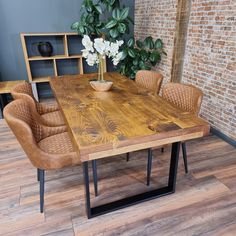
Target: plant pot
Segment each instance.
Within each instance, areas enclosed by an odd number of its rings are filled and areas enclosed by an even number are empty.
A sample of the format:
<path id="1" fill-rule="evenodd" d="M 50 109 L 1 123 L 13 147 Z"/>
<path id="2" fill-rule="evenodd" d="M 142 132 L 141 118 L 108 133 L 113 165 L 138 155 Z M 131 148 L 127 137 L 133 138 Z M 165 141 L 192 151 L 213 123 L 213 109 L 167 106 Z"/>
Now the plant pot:
<path id="1" fill-rule="evenodd" d="M 113 84 L 113 82 L 109 81 L 90 81 L 90 84 L 92 88 L 96 91 L 101 92 L 109 91 L 111 88 Z"/>

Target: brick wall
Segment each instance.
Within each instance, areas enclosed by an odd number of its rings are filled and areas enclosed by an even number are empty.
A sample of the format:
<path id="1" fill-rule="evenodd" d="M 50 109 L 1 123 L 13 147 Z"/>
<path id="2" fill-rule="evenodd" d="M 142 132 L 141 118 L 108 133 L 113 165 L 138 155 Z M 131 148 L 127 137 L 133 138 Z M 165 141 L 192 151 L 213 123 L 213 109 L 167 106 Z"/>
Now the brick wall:
<path id="1" fill-rule="evenodd" d="M 176 18 L 177 0 L 135 0 L 135 27 L 134 31 L 136 39 L 143 39 L 147 36 L 151 36 L 155 39 L 160 38 L 164 41 L 165 45 L 165 50 L 168 56 L 163 56 L 162 62 L 156 69 L 161 71 L 164 76 L 166 82 L 170 78 L 171 74 L 172 58 L 174 42 L 175 26 L 176 22 Z"/>
<path id="2" fill-rule="evenodd" d="M 192 2 L 189 25 L 188 28 L 188 34 L 182 82 L 195 84 L 195 85 L 203 90 L 205 95 L 202 106 L 201 115 L 210 122 L 213 126 L 232 138 L 236 139 L 236 0 L 203 0 L 196 0 Z"/>
<path id="3" fill-rule="evenodd" d="M 188 33 L 185 57 L 184 62 L 182 82 L 194 84 L 204 91 L 204 97 L 201 112 L 201 116 L 208 120 L 212 126 L 216 128 L 228 136 L 236 140 L 236 0 L 192 0 L 192 3 L 188 28 Z M 170 79 L 171 64 L 173 53 L 173 42 L 175 29 L 176 11 L 177 0 L 170 1 L 158 0 L 153 1 L 147 0 L 136 0 L 135 21 L 135 38 L 141 38 L 150 35 L 154 37 L 159 37 L 163 39 L 168 55 L 162 62 L 158 69 L 162 71 L 167 80 Z"/>

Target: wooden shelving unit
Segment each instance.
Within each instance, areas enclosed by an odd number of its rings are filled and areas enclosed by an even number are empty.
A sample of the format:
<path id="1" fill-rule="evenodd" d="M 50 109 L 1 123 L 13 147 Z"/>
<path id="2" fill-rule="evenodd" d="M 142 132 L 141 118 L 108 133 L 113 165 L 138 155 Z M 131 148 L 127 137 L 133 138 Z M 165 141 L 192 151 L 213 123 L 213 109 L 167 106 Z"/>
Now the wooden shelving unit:
<path id="1" fill-rule="evenodd" d="M 21 39 L 24 56 L 29 82 L 34 83 L 48 82 L 50 76 L 56 76 L 60 75 L 58 72 L 58 61 L 61 60 L 73 60 L 77 59 L 78 61 L 77 65 L 78 73 L 83 75 L 84 71 L 82 55 L 79 53 L 73 54 L 69 49 L 69 39 L 72 37 L 79 37 L 77 33 L 69 32 L 71 33 L 21 33 Z M 32 51 L 31 53 L 29 53 L 32 46 L 32 43 L 27 42 L 34 37 L 34 41 L 43 41 L 51 41 L 47 39 L 53 38 L 58 40 L 62 42 L 62 46 L 63 54 L 60 52 L 58 55 L 56 51 L 55 54 L 50 57 L 44 57 L 37 55 L 32 55 Z M 54 72 L 53 75 L 51 74 L 44 76 L 36 76 L 33 74 L 32 67 L 32 63 L 37 62 L 45 63 L 48 61 L 52 61 L 53 68 L 52 68 Z M 53 48 L 57 46 L 52 44 Z M 82 38 L 81 36 L 81 40 L 82 42 Z"/>

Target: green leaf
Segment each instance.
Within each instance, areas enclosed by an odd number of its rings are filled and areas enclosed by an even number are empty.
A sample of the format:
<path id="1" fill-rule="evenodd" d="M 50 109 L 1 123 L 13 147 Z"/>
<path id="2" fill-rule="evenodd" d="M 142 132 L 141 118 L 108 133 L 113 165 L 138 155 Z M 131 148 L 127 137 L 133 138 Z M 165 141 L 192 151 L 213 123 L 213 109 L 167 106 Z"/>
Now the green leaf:
<path id="1" fill-rule="evenodd" d="M 161 56 L 159 52 L 155 51 L 151 53 L 149 58 L 153 66 L 155 66 L 157 63 L 158 62 L 161 60 Z"/>
<path id="2" fill-rule="evenodd" d="M 94 5 L 94 6 L 96 10 L 99 14 L 102 14 L 102 9 L 100 5 Z"/>
<path id="3" fill-rule="evenodd" d="M 129 13 L 129 7 L 125 7 L 125 8 L 121 10 L 120 16 L 120 20 L 124 20 L 128 17 Z"/>
<path id="4" fill-rule="evenodd" d="M 107 23 L 105 27 L 108 29 L 110 29 L 114 27 L 115 25 L 116 27 L 117 21 L 113 19 Z"/>
<path id="5" fill-rule="evenodd" d="M 123 50 L 122 53 L 121 61 L 127 58 L 128 54 L 127 50 Z"/>
<path id="6" fill-rule="evenodd" d="M 74 30 L 78 30 L 78 28 L 80 24 L 79 22 L 75 22 L 71 25 L 71 29 Z"/>
<path id="7" fill-rule="evenodd" d="M 144 50 L 141 50 L 140 54 L 141 58 L 143 61 L 147 61 L 149 57 L 149 53 L 143 49 Z"/>
<path id="8" fill-rule="evenodd" d="M 150 49 L 150 50 L 154 48 L 155 44 L 154 46 L 153 38 L 151 36 L 147 37 L 144 41 L 144 44 L 146 48 Z"/>
<path id="9" fill-rule="evenodd" d="M 155 42 L 155 49 L 162 49 L 164 45 L 162 40 L 161 39 L 157 39 Z"/>
<path id="10" fill-rule="evenodd" d="M 135 43 L 135 42 L 134 38 L 130 38 L 127 43 L 128 48 L 129 47 L 133 47 Z"/>
<path id="11" fill-rule="evenodd" d="M 86 20 L 86 21 L 88 24 L 92 24 L 94 21 L 94 17 L 91 15 L 87 15 Z"/>
<path id="12" fill-rule="evenodd" d="M 142 41 L 141 40 L 137 40 L 136 43 L 139 48 L 143 48 L 144 45 Z"/>
<path id="13" fill-rule="evenodd" d="M 111 29 L 109 32 L 110 36 L 114 39 L 116 39 L 118 37 L 119 33 L 117 29 Z"/>
<path id="14" fill-rule="evenodd" d="M 118 8 L 115 8 L 112 12 L 112 16 L 115 20 L 119 21 L 120 19 L 121 12 L 120 11 Z"/>
<path id="15" fill-rule="evenodd" d="M 85 29 L 81 24 L 78 29 L 78 30 L 80 34 L 84 34 L 85 33 Z"/>
<path id="16" fill-rule="evenodd" d="M 132 58 L 135 58 L 135 54 L 136 55 L 133 49 L 129 49 L 128 51 L 128 55 Z"/>
<path id="17" fill-rule="evenodd" d="M 118 31 L 122 34 L 124 34 L 127 28 L 125 24 L 123 23 L 119 23 L 118 26 Z"/>
<path id="18" fill-rule="evenodd" d="M 146 68 L 145 67 L 145 62 L 141 60 L 140 62 L 139 60 L 139 67 L 142 69 Z"/>
<path id="19" fill-rule="evenodd" d="M 139 60 L 138 59 L 134 59 L 133 61 L 133 65 L 137 66 L 139 64 Z"/>

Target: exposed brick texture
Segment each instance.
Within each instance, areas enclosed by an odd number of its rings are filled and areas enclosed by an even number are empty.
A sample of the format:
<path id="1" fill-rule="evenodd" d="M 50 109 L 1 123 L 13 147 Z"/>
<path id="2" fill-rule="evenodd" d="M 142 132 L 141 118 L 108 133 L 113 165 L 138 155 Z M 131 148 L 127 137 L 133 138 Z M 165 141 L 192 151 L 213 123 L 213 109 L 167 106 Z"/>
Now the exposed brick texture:
<path id="1" fill-rule="evenodd" d="M 156 68 L 161 71 L 165 79 L 164 83 L 165 82 L 170 79 L 171 73 L 172 60 L 174 41 L 176 18 L 177 0 L 135 0 L 135 37 L 138 39 L 143 39 L 146 37 L 151 35 L 155 39 L 160 38 L 164 41 L 165 45 L 165 50 L 168 56 L 163 56 L 163 59 L 159 66 Z"/>
<path id="2" fill-rule="evenodd" d="M 184 62 L 182 82 L 193 84 L 203 90 L 204 96 L 201 112 L 201 116 L 209 121 L 211 125 L 230 137 L 236 140 L 236 0 L 192 0 L 192 3 L 188 28 L 187 42 Z M 158 69 L 163 73 L 167 80 L 170 80 L 171 64 L 173 53 L 173 43 L 175 28 L 177 0 L 157 0 L 153 1 L 147 0 L 136 0 L 135 21 L 135 38 L 141 38 L 150 35 L 154 37 L 159 37 L 163 39 L 168 55 L 162 62 Z"/>

